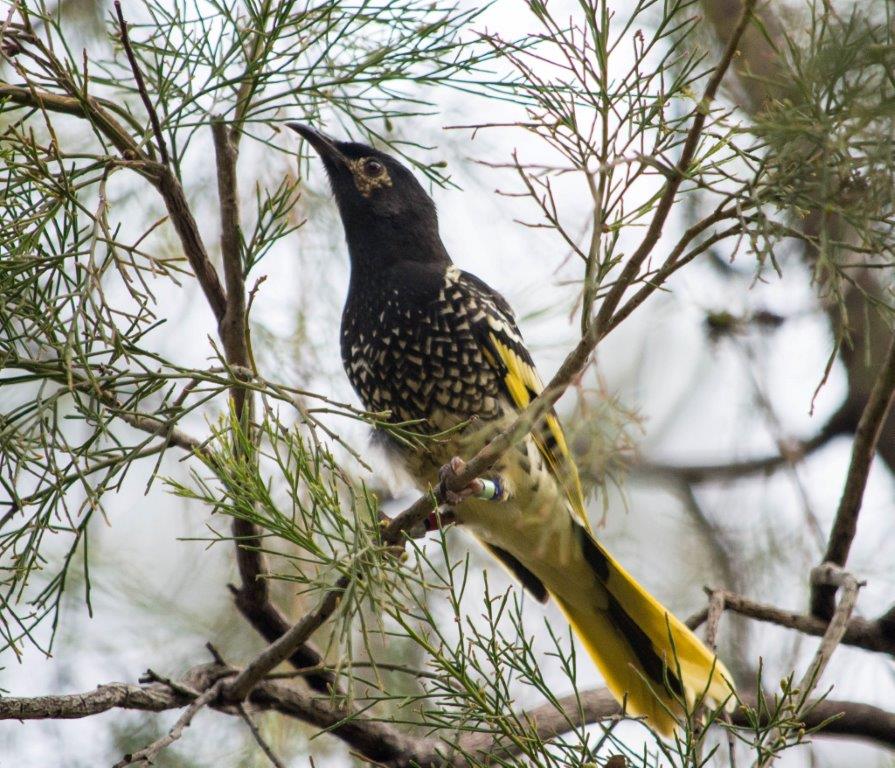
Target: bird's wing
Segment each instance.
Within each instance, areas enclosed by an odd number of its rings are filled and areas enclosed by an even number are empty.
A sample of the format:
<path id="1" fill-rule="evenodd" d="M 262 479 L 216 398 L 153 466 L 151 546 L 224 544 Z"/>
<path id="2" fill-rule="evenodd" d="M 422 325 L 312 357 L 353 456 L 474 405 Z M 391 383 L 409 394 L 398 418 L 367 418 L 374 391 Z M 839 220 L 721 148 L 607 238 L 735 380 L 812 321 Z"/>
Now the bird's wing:
<path id="1" fill-rule="evenodd" d="M 518 411 L 522 411 L 544 388 L 516 324 L 512 309 L 503 297 L 474 275 L 462 271 L 458 279 L 477 306 L 471 316 L 484 357 L 497 372 L 505 395 Z M 577 519 L 586 529 L 590 530 L 579 476 L 562 429 L 555 412 L 551 410 L 544 420 L 533 428 L 531 434 L 550 470 L 564 492 Z"/>

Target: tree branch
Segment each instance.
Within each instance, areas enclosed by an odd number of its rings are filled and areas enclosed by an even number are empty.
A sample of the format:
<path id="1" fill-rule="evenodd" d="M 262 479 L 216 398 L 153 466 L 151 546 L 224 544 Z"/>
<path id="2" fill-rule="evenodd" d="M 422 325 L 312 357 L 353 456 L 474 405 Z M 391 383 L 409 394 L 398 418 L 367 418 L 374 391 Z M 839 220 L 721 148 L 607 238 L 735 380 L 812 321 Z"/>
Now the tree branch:
<path id="1" fill-rule="evenodd" d="M 640 461 L 631 468 L 632 472 L 655 475 L 662 475 L 691 484 L 733 481 L 759 474 L 767 475 L 796 460 L 805 458 L 828 443 L 841 432 L 837 421 L 831 420 L 819 433 L 808 439 L 797 443 L 789 449 L 771 455 L 749 459 L 713 464 L 670 464 L 648 460 Z"/>
<path id="2" fill-rule="evenodd" d="M 468 765 L 462 757 L 452 756 L 451 744 L 432 738 L 415 738 L 402 734 L 389 724 L 358 716 L 347 718 L 325 698 L 313 697 L 293 686 L 265 680 L 256 686 L 248 700 L 260 711 L 276 711 L 326 730 L 368 758 L 391 768 L 448 768 Z M 105 684 L 85 693 L 22 698 L 0 697 L 0 720 L 76 719 L 90 716 L 116 708 L 159 712 L 188 706 L 196 700 L 184 691 L 206 692 L 238 670 L 214 664 L 193 667 L 176 683 L 153 682 L 140 685 L 120 683 Z M 826 699 L 809 702 L 802 717 L 807 729 L 825 725 L 818 735 L 843 736 L 870 739 L 884 746 L 895 747 L 895 714 L 867 704 Z M 577 727 L 620 716 L 622 711 L 607 689 L 595 689 L 560 698 L 556 704 L 544 704 L 516 715 L 520 721 L 533 724 L 539 737 L 545 740 L 559 736 Z M 460 738 L 458 746 L 471 755 L 502 757 L 514 754 L 512 747 L 498 744 L 494 736 L 487 733 L 470 733 Z M 221 698 L 211 698 L 206 705 L 226 714 L 238 715 L 238 709 Z M 769 707 L 759 707 L 756 694 L 745 693 L 740 695 L 744 705 L 768 713 Z M 731 717 L 735 724 L 745 726 L 750 724 L 745 710 L 739 707 Z"/>
<path id="3" fill-rule="evenodd" d="M 0 697 L 0 720 L 75 719 L 92 716 L 115 708 L 158 712 L 192 705 L 198 700 L 187 693 L 192 691 L 201 696 L 209 692 L 220 693 L 217 685 L 240 670 L 218 664 L 206 664 L 191 668 L 176 682 L 167 683 L 156 681 L 139 685 L 120 683 L 104 684 L 86 693 L 23 698 L 17 697 Z M 419 755 L 436 755 L 438 750 L 435 740 L 418 740 L 403 734 L 389 724 L 359 716 L 349 717 L 327 698 L 315 697 L 288 684 L 266 681 L 255 686 L 248 699 L 256 709 L 278 712 L 311 724 L 334 735 L 368 758 L 391 768 L 410 768 Z M 220 695 L 209 695 L 205 705 L 227 714 L 238 715 L 238 709 Z M 423 768 L 436 768 L 436 762 L 431 762 Z"/>
<path id="4" fill-rule="evenodd" d="M 184 252 L 203 291 L 216 320 L 220 324 L 226 312 L 226 296 L 216 270 L 210 259 L 181 184 L 170 169 L 164 165 L 161 171 L 156 186 L 162 196 L 174 227 L 180 239 Z"/>
<path id="5" fill-rule="evenodd" d="M 225 351 L 228 363 L 251 369 L 246 340 L 246 299 L 241 248 L 241 231 L 236 167 L 238 151 L 230 139 L 226 124 L 221 119 L 214 119 L 211 124 L 215 150 L 220 214 L 221 235 L 220 239 L 227 300 L 224 316 L 220 319 L 219 332 Z M 244 390 L 236 388 L 233 395 L 238 396 L 236 412 L 241 413 Z"/>
<path id="6" fill-rule="evenodd" d="M 165 165 L 169 165 L 169 158 L 166 144 L 157 112 L 150 98 L 141 72 L 129 38 L 127 23 L 124 18 L 120 1 L 116 0 L 114 4 L 115 10 L 119 24 L 120 35 L 119 36 L 134 77 L 140 97 L 149 116 L 151 126 L 157 142 L 161 161 Z"/>
<path id="7" fill-rule="evenodd" d="M 858 737 L 871 739 L 885 746 L 895 746 L 895 714 L 874 706 L 855 702 L 824 699 L 809 702 L 802 716 L 806 730 L 825 724 L 819 735 Z M 545 704 L 517 715 L 519 721 L 533 723 L 538 737 L 549 740 L 574 728 L 621 716 L 622 710 L 607 689 L 595 689 L 560 698 L 555 704 Z M 461 740 L 461 747 L 470 753 L 498 757 L 510 757 L 517 753 L 510 744 L 496 751 L 494 738 L 489 734 L 472 734 Z M 770 707 L 760 707 L 756 693 L 741 693 L 740 697 L 744 706 L 758 710 L 766 717 Z M 745 709 L 739 706 L 731 715 L 732 724 L 749 727 L 750 722 Z"/>
<path id="8" fill-rule="evenodd" d="M 851 461 L 844 488 L 830 535 L 824 561 L 840 566 L 845 565 L 857 528 L 857 523 L 871 465 L 887 414 L 895 397 L 895 339 L 893 339 L 861 416 L 854 439 Z M 812 583 L 811 614 L 823 618 L 832 616 L 836 587 L 826 584 Z"/>
<path id="9" fill-rule="evenodd" d="M 227 296 L 225 312 L 219 320 L 218 329 L 228 364 L 250 369 L 247 338 L 246 299 L 241 251 L 240 222 L 236 170 L 237 150 L 223 121 L 216 118 L 211 125 L 215 150 L 221 233 L 220 239 Z M 259 529 L 250 522 L 234 518 L 232 526 L 236 547 L 236 556 L 244 599 L 262 605 L 269 602 L 269 588 L 265 577 L 269 570 L 265 557 L 261 552 Z M 251 430 L 252 406 L 251 394 L 244 387 L 234 386 L 230 389 L 236 417 L 248 434 Z"/>
<path id="10" fill-rule="evenodd" d="M 254 368 L 248 348 L 248 328 L 246 298 L 241 244 L 237 168 L 239 132 L 235 128 L 230 131 L 222 120 L 216 118 L 211 125 L 215 151 L 221 223 L 221 247 L 227 296 L 226 311 L 219 325 L 219 331 L 228 364 L 250 370 Z M 260 533 L 256 525 L 244 520 L 234 519 L 232 529 L 236 546 L 236 557 L 241 583 L 239 588 L 231 586 L 237 609 L 270 644 L 277 644 L 290 630 L 290 623 L 272 603 L 267 578 L 269 567 L 261 546 Z M 297 668 L 321 666 L 323 660 L 317 649 L 305 642 L 309 635 L 300 643 L 287 641 L 289 650 L 276 664 L 287 659 Z M 236 386 L 231 389 L 236 414 L 248 430 L 251 416 L 251 395 L 245 388 Z M 325 670 L 307 677 L 308 684 L 321 693 L 331 693 L 337 690 L 336 677 Z M 247 688 L 238 698 L 245 698 Z"/>
<path id="11" fill-rule="evenodd" d="M 80 117 L 86 119 L 93 118 L 96 125 L 122 155 L 129 160 L 135 160 L 142 157 L 138 146 L 125 128 L 114 118 L 105 111 L 108 110 L 119 114 L 119 110 L 108 101 L 81 94 L 77 97 L 63 95 L 26 86 L 14 85 L 0 80 L 0 98 L 25 106 L 37 108 L 52 112 Z"/>
<path id="12" fill-rule="evenodd" d="M 13 85 L 0 80 L 0 99 L 25 107 L 37 107 L 51 112 L 86 118 L 83 102 L 84 96 L 77 98 L 45 91 L 33 91 L 30 87 Z M 118 104 L 99 97 L 87 96 L 86 98 L 99 104 L 129 124 L 137 131 L 141 128 L 138 122 Z M 119 126 L 123 137 L 129 136 L 123 127 Z"/>
<path id="13" fill-rule="evenodd" d="M 230 590 L 234 597 L 235 606 L 243 616 L 268 643 L 272 644 L 289 631 L 291 626 L 289 622 L 279 609 L 268 599 L 258 601 L 254 592 L 231 585 Z M 293 651 L 289 659 L 290 664 L 297 669 L 321 668 L 304 676 L 306 683 L 317 692 L 329 695 L 338 690 L 337 677 L 329 670 L 324 668 L 322 655 L 309 640 Z"/>
<path id="14" fill-rule="evenodd" d="M 725 590 L 706 589 L 708 593 L 719 593 L 723 595 L 725 609 L 750 618 L 788 628 L 813 636 L 823 636 L 828 628 L 829 622 L 811 615 L 804 615 L 754 601 L 732 592 Z M 870 651 L 884 653 L 895 656 L 895 638 L 889 633 L 879 619 L 875 621 L 854 617 L 848 620 L 841 640 L 842 644 L 861 648 Z M 704 610 L 692 618 L 704 620 Z"/>
<path id="15" fill-rule="evenodd" d="M 349 583 L 348 576 L 342 576 L 326 594 L 315 609 L 307 614 L 284 634 L 255 657 L 226 689 L 227 696 L 234 700 L 240 701 L 246 697 L 256 683 L 281 663 L 291 657 L 332 614 L 340 603 L 342 594 Z"/>

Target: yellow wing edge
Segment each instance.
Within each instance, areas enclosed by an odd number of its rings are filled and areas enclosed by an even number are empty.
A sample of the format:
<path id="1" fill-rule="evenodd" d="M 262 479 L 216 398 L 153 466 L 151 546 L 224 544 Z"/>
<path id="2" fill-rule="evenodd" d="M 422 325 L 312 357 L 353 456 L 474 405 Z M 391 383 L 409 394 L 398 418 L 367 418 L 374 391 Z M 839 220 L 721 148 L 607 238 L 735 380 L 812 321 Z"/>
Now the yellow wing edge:
<path id="1" fill-rule="evenodd" d="M 563 430 L 555 413 L 550 412 L 545 419 L 547 427 L 555 442 L 559 459 L 550 449 L 541 436 L 532 431 L 531 435 L 540 452 L 546 461 L 551 472 L 563 489 L 572 510 L 579 523 L 591 531 L 586 511 L 583 492 L 577 468 L 569 450 Z M 494 348 L 498 353 L 507 372 L 503 382 L 515 405 L 520 411 L 529 405 L 532 399 L 531 393 L 540 394 L 543 390 L 543 383 L 534 367 L 520 358 L 518 354 L 499 340 L 494 333 L 490 333 L 489 338 Z M 560 466 L 560 457 L 565 467 Z"/>

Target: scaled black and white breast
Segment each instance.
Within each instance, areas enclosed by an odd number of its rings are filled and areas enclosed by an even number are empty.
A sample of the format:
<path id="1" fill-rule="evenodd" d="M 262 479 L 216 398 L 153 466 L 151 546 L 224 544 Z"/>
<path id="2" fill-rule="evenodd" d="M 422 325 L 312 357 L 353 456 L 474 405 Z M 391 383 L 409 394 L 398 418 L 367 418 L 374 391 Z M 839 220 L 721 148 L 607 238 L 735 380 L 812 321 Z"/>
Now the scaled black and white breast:
<path id="1" fill-rule="evenodd" d="M 500 361 L 488 350 L 490 334 L 497 332 L 510 337 L 523 349 L 510 309 L 504 300 L 481 281 L 453 266 L 404 263 L 366 282 L 359 276 L 353 278 L 342 320 L 341 345 L 343 362 L 351 383 L 368 410 L 391 410 L 393 422 L 424 419 L 417 430 L 432 433 L 447 429 L 474 416 L 486 421 L 496 419 L 506 411 Z"/>

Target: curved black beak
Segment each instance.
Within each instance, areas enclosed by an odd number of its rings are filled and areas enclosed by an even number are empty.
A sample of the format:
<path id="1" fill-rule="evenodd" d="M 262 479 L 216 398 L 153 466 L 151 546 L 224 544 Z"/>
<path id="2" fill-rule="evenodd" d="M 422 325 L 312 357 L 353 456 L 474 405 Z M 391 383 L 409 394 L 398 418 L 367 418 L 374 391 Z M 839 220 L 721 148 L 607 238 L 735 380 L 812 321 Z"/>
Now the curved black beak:
<path id="1" fill-rule="evenodd" d="M 325 161 L 330 161 L 342 164 L 347 164 L 347 159 L 344 154 L 340 151 L 332 139 L 319 131 L 305 124 L 294 122 L 285 123 L 285 126 L 295 131 L 305 139 Z"/>

